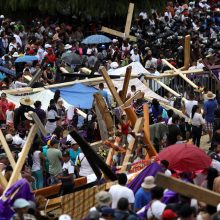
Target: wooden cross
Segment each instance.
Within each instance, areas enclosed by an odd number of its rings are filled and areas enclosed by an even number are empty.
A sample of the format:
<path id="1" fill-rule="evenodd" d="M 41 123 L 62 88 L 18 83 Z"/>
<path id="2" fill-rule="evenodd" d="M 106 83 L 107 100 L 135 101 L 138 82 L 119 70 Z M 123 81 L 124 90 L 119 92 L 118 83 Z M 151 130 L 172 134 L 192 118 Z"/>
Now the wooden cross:
<path id="1" fill-rule="evenodd" d="M 134 5 L 135 4 L 131 3 L 129 5 L 127 17 L 125 28 L 125 29 L 124 33 L 108 28 L 103 26 L 101 30 L 103 32 L 119 37 L 124 38 L 128 38 L 133 41 L 136 41 L 137 40 L 135 36 L 131 36 L 130 33 L 130 31 L 132 19 L 134 9 Z"/>
<path id="2" fill-rule="evenodd" d="M 11 176 L 6 188 L 4 192 L 6 192 L 8 188 L 10 188 L 17 180 L 20 174 L 24 164 L 27 156 L 28 154 L 34 139 L 37 132 L 37 126 L 36 124 L 32 125 L 32 126 L 30 130 L 24 146 L 22 149 L 21 153 L 16 164 L 14 168 Z"/>
<path id="3" fill-rule="evenodd" d="M 198 86 L 194 83 L 181 72 L 182 71 L 175 68 L 175 67 L 166 60 L 164 59 L 162 59 L 163 63 L 167 65 L 169 67 L 175 72 L 183 79 L 195 89 L 198 89 Z"/>
<path id="4" fill-rule="evenodd" d="M 125 107 L 123 111 L 125 111 L 128 118 L 131 123 L 132 128 L 133 127 L 136 127 L 136 130 L 140 131 L 141 121 L 139 121 L 137 116 L 132 107 L 127 107 L 123 106 L 126 104 L 124 104 L 116 90 L 114 85 L 105 68 L 101 66 L 100 70 L 107 85 L 110 91 L 116 102 L 119 107 Z M 144 131 L 144 138 L 146 145 L 147 143 L 149 147 L 148 152 L 149 157 L 156 156 L 157 154 L 155 149 L 153 145 L 150 140 L 149 129 L 148 130 L 145 126 Z M 126 159 L 124 163 L 123 164 L 127 169 L 127 163 L 126 161 L 129 161 L 131 156 L 131 150 L 133 150 L 134 141 L 132 141 L 132 144 L 129 144 L 129 149 L 126 153 L 125 157 Z M 124 89 L 123 93 L 126 94 L 127 94 L 128 82 L 130 79 L 128 76 L 124 78 L 127 80 L 125 81 L 124 82 L 123 89 Z M 149 115 L 145 114 L 145 120 L 146 120 L 144 124 L 148 123 L 149 121 Z M 127 70 L 126 72 L 129 76 L 129 72 L 131 70 Z M 135 123 L 139 122 L 138 123 L 138 124 Z"/>
<path id="5" fill-rule="evenodd" d="M 186 35 L 184 41 L 184 65 L 181 69 L 180 67 L 180 70 L 188 70 L 190 66 L 190 51 L 191 53 L 190 41 L 191 37 L 190 39 L 190 35 Z"/>
<path id="6" fill-rule="evenodd" d="M 194 198 L 209 205 L 216 206 L 219 204 L 220 200 L 220 194 L 204 188 L 198 186 L 193 184 L 184 182 L 176 178 L 166 176 L 165 174 L 159 173 L 158 173 L 155 179 L 155 184 L 166 189 L 167 188 L 173 191 L 190 198 Z"/>

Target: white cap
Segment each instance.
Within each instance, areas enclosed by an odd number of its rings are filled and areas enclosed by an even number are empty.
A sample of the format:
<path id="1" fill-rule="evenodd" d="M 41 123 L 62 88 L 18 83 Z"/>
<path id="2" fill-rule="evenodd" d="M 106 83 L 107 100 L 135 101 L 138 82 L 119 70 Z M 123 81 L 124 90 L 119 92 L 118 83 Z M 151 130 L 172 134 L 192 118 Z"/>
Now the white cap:
<path id="1" fill-rule="evenodd" d="M 14 209 L 19 208 L 17 209 L 21 208 L 24 208 L 30 206 L 30 203 L 26 200 L 22 198 L 18 199 L 16 199 L 13 205 L 13 208 L 16 208 Z"/>
<path id="2" fill-rule="evenodd" d="M 0 18 L 3 19 L 5 18 L 4 15 L 0 15 Z"/>
<path id="3" fill-rule="evenodd" d="M 220 202 L 217 206 L 217 212 L 220 212 Z"/>
<path id="4" fill-rule="evenodd" d="M 65 50 L 71 49 L 73 47 L 69 44 L 66 44 L 64 47 Z"/>
<path id="5" fill-rule="evenodd" d="M 117 39 L 113 39 L 112 42 L 115 43 L 119 41 Z"/>
<path id="6" fill-rule="evenodd" d="M 45 44 L 45 49 L 53 47 L 49 44 Z"/>
<path id="7" fill-rule="evenodd" d="M 58 220 L 72 220 L 70 216 L 66 214 L 62 214 L 59 218 Z"/>

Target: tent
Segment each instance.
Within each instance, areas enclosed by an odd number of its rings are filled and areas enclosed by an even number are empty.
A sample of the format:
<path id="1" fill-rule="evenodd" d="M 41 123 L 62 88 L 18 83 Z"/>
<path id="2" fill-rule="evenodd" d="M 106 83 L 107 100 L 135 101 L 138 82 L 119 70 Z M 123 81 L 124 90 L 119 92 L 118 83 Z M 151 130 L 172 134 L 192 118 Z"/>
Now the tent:
<path id="1" fill-rule="evenodd" d="M 127 67 L 131 66 L 132 67 L 131 76 L 135 77 L 135 76 L 137 77 L 143 74 L 158 75 L 159 73 L 157 70 L 155 74 L 152 74 L 144 68 L 140 62 L 133 62 L 129 64 L 129 65 L 122 67 L 114 69 L 112 69 L 108 70 L 108 74 L 110 75 L 119 76 L 125 76 L 126 71 Z"/>
<path id="2" fill-rule="evenodd" d="M 92 108 L 93 98 L 93 94 L 97 92 L 98 90 L 93 87 L 89 86 L 79 83 L 80 84 L 76 84 L 72 85 L 73 86 L 59 88 L 60 92 L 61 92 L 61 96 L 65 101 L 69 103 L 69 104 L 82 109 L 88 109 Z M 52 90 L 54 93 L 56 89 L 52 89 Z"/>
<path id="3" fill-rule="evenodd" d="M 135 78 L 136 79 L 130 79 L 129 83 L 128 92 L 129 93 L 131 92 L 130 87 L 131 89 L 131 85 L 135 85 L 137 90 L 139 90 L 145 93 L 145 96 L 155 98 L 166 103 L 168 103 L 168 100 L 164 98 L 159 95 L 142 83 L 139 79 Z M 118 88 L 118 91 L 122 90 L 124 81 L 124 79 L 120 79 L 116 80 L 113 80 L 114 85 Z M 108 90 L 107 86 L 106 89 Z"/>

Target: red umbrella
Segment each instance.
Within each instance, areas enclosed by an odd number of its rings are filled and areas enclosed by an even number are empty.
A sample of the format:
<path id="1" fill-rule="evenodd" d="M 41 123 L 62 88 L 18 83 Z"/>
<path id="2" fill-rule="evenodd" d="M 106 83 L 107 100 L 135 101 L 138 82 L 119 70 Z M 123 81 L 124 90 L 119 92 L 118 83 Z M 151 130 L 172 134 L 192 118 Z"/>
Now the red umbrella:
<path id="1" fill-rule="evenodd" d="M 178 144 L 172 145 L 166 148 L 160 152 L 158 156 L 159 160 L 167 160 L 169 163 L 169 168 L 177 171 L 188 172 L 202 170 L 209 167 L 211 163 L 211 158 L 202 150 L 194 145 L 184 143 L 186 144 Z"/>

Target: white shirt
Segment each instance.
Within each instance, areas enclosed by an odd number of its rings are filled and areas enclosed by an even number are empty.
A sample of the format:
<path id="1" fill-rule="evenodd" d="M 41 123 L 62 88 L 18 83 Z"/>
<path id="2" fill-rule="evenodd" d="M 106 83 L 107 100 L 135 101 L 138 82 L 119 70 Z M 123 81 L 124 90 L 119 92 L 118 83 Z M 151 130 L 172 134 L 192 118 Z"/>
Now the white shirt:
<path id="1" fill-rule="evenodd" d="M 62 168 L 68 170 L 68 174 L 74 174 L 74 167 L 70 160 L 68 162 L 64 163 Z"/>
<path id="2" fill-rule="evenodd" d="M 41 170 L 40 155 L 41 151 L 38 150 L 34 152 L 33 155 L 33 159 L 32 157 L 33 161 L 32 170 L 34 172 L 40 170 Z"/>
<path id="3" fill-rule="evenodd" d="M 185 106 L 186 112 L 189 118 L 191 115 L 192 109 L 194 105 L 198 105 L 198 101 L 194 100 L 186 100 L 185 102 Z M 188 119 L 186 119 L 187 121 L 185 122 L 188 122 Z"/>
<path id="4" fill-rule="evenodd" d="M 13 123 L 14 121 L 14 112 L 10 110 L 7 110 L 6 113 L 6 123 Z"/>
<path id="5" fill-rule="evenodd" d="M 89 163 L 87 159 L 84 154 L 85 153 L 81 153 L 77 156 L 75 165 L 77 165 L 78 160 L 82 161 L 80 163 L 81 165 L 79 169 L 79 176 L 82 176 L 87 177 L 89 175 L 94 174 L 94 172 Z"/>
<path id="6" fill-rule="evenodd" d="M 132 55 L 131 56 L 131 60 L 134 62 L 140 62 L 140 55 L 138 54 L 134 54 Z"/>
<path id="7" fill-rule="evenodd" d="M 112 196 L 112 209 L 117 208 L 117 205 L 120 198 L 127 198 L 129 202 L 130 203 L 134 203 L 135 199 L 133 191 L 130 189 L 128 187 L 117 184 L 117 185 L 110 186 L 112 187 L 110 188 L 109 192 Z"/>
<path id="8" fill-rule="evenodd" d="M 153 202 L 149 208 L 147 212 L 147 218 L 149 219 L 153 217 L 153 216 L 158 219 L 160 219 L 163 212 L 166 206 L 165 204 L 158 200 L 157 200 Z"/>
<path id="9" fill-rule="evenodd" d="M 16 34 L 14 34 L 15 40 L 16 38 L 16 43 L 20 45 L 21 48 L 22 46 L 22 42 L 20 36 Z"/>
<path id="10" fill-rule="evenodd" d="M 27 83 L 23 83 L 18 81 L 15 81 L 11 83 L 10 88 L 11 89 L 16 89 L 24 87 L 27 87 L 29 85 Z"/>
<path id="11" fill-rule="evenodd" d="M 47 113 L 47 119 L 56 119 L 57 116 L 58 118 L 57 112 L 56 111 L 51 109 L 51 111 L 50 109 Z"/>
<path id="12" fill-rule="evenodd" d="M 192 119 L 192 125 L 195 126 L 199 126 L 205 124 L 205 119 L 203 119 L 202 114 L 195 112 L 195 113 Z"/>

